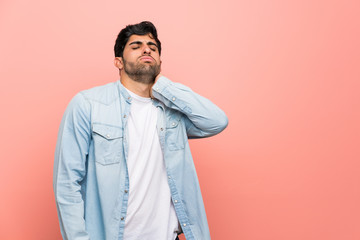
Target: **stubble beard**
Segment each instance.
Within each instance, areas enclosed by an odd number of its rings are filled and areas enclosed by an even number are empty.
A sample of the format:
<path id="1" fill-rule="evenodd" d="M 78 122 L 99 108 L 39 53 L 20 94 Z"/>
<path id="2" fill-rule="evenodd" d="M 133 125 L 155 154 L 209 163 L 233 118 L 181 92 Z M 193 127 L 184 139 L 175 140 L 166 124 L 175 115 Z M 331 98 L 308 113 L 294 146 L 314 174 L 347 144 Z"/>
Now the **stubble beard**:
<path id="1" fill-rule="evenodd" d="M 160 64 L 151 65 L 144 63 L 136 63 L 128 62 L 124 60 L 124 70 L 125 72 L 132 80 L 143 83 L 148 84 L 154 83 L 156 77 L 160 72 Z"/>

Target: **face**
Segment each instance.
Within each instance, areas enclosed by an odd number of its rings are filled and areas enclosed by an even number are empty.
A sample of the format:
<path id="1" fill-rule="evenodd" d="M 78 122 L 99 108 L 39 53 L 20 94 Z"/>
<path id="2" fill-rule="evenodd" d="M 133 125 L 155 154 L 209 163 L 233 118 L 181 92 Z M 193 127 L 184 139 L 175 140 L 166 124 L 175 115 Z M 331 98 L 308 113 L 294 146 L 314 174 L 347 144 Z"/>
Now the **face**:
<path id="1" fill-rule="evenodd" d="M 159 53 L 156 42 L 149 33 L 148 35 L 132 35 L 129 39 L 125 46 L 123 53 L 123 58 L 117 58 L 119 64 L 117 67 L 135 81 L 149 84 L 150 83 L 154 82 L 155 78 L 160 72 L 161 62 Z"/>

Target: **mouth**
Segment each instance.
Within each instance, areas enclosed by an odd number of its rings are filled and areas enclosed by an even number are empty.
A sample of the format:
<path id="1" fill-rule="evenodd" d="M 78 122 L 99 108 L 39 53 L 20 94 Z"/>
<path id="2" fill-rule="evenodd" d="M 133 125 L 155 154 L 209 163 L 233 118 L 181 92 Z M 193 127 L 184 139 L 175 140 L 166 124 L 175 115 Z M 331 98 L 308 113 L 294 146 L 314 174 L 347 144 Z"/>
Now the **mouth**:
<path id="1" fill-rule="evenodd" d="M 148 56 L 147 56 L 140 57 L 140 60 L 146 62 L 153 62 L 154 60 L 152 57 Z"/>

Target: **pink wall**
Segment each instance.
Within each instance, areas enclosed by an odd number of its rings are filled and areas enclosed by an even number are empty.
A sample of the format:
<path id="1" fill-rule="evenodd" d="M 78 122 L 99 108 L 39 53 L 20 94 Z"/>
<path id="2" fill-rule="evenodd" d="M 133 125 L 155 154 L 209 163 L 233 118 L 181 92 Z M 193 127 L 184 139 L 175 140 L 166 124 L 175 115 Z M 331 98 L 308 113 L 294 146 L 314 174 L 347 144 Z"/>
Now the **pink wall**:
<path id="1" fill-rule="evenodd" d="M 239 239 L 246 240 L 360 240 L 360 71 L 360 1 L 263 0 L 247 1 L 229 0 L 199 1 L 76 1 L 36 1 L 0 0 L 0 105 L 1 112 L 0 137 L 0 240 L 60 239 L 52 186 L 53 157 L 58 127 L 64 110 L 72 96 L 80 90 L 117 80 L 117 72 L 113 65 L 113 44 L 118 31 L 127 24 L 149 19 L 157 25 L 163 45 L 163 74 L 175 81 L 182 82 L 217 103 L 229 115 L 230 123 L 226 131 L 214 138 L 191 141 L 213 240 Z"/>

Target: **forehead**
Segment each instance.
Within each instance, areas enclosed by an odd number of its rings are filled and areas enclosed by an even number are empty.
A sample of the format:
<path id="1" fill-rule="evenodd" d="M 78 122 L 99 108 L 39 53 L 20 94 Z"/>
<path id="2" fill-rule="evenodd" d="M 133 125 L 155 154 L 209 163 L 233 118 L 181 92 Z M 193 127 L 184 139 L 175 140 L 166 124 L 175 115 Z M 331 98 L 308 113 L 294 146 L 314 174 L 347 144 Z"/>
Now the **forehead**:
<path id="1" fill-rule="evenodd" d="M 156 43 L 156 42 L 150 33 L 149 34 L 143 35 L 134 35 L 136 34 L 131 35 L 126 45 L 128 45 L 133 42 L 138 41 L 146 43 L 151 42 Z"/>

